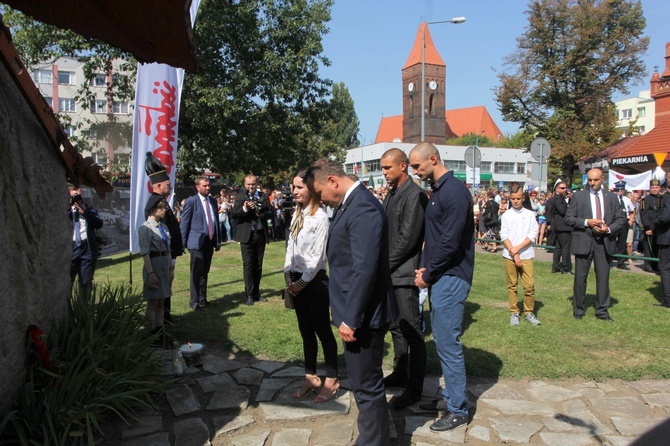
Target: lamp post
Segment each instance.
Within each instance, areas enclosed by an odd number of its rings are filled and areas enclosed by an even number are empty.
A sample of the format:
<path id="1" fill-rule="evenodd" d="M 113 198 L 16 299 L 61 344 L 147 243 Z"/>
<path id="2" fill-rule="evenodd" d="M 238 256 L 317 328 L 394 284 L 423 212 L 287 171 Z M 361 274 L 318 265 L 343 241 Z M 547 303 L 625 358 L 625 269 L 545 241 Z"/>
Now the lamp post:
<path id="1" fill-rule="evenodd" d="M 466 21 L 466 17 L 455 17 L 449 20 L 427 22 L 423 24 L 422 31 L 422 42 L 421 65 L 421 141 L 425 141 L 425 31 L 427 26 L 433 24 L 447 23 L 460 24 Z"/>

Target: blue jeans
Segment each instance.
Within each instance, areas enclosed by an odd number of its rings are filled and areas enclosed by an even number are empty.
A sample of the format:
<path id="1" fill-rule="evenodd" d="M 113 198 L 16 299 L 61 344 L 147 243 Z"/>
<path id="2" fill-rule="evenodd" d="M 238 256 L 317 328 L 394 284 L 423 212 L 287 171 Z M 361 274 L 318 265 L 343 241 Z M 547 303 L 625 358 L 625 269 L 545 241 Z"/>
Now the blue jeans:
<path id="1" fill-rule="evenodd" d="M 443 393 L 448 408 L 454 415 L 468 416 L 467 405 L 466 374 L 462 344 L 460 338 L 463 332 L 463 323 L 465 304 L 471 285 L 456 276 L 445 275 L 432 285 L 429 292 L 431 305 L 430 315 L 433 335 L 445 382 Z"/>

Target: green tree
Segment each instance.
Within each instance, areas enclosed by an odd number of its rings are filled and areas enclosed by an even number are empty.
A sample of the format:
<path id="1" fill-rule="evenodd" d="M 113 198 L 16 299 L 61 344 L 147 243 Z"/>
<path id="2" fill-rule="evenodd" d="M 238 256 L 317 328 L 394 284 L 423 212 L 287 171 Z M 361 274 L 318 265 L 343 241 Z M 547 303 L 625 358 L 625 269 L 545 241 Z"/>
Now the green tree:
<path id="1" fill-rule="evenodd" d="M 646 25 L 640 1 L 614 0 L 532 0 L 527 11 L 529 23 L 524 33 L 518 39 L 517 50 L 506 58 L 505 68 L 498 76 L 501 85 L 495 89 L 496 100 L 505 120 L 519 123 L 526 134 L 546 137 L 553 146 L 551 163 L 558 163 L 564 180 L 570 184 L 575 163 L 580 158 L 594 153 L 618 140 L 619 134 L 615 127 L 616 119 L 612 97 L 616 92 L 628 93 L 627 86 L 633 81 L 641 80 L 646 73 L 641 57 L 648 47 L 649 39 L 641 36 Z"/>

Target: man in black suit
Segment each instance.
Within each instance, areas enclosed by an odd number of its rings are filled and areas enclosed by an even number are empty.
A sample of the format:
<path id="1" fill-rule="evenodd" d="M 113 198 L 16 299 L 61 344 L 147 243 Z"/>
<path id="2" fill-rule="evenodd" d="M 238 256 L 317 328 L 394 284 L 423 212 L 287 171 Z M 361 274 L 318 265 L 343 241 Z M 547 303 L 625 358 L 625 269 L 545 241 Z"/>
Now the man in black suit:
<path id="1" fill-rule="evenodd" d="M 374 195 L 368 192 L 361 183 L 352 181 L 344 172 L 341 165 L 328 159 L 319 159 L 309 167 L 306 176 L 306 183 L 311 192 L 316 194 L 327 205 L 335 208 L 329 231 L 327 254 L 330 267 L 330 301 L 333 321 L 344 344 L 345 357 L 349 380 L 359 409 L 358 424 L 359 436 L 355 444 L 360 446 L 389 445 L 389 417 L 383 381 L 382 363 L 384 350 L 384 336 L 390 325 L 398 316 L 389 267 L 389 244 L 387 219 L 382 205 Z"/>
<path id="2" fill-rule="evenodd" d="M 555 235 L 555 246 L 553 256 L 552 273 L 559 273 L 573 275 L 572 269 L 571 250 L 572 227 L 565 223 L 565 218 L 568 206 L 567 191 L 567 187 L 565 182 L 560 182 L 555 185 L 555 194 L 552 199 L 551 214 L 550 218 L 552 229 Z"/>
<path id="3" fill-rule="evenodd" d="M 608 322 L 613 322 L 608 311 L 610 306 L 609 275 L 612 256 L 616 251 L 615 233 L 626 223 L 625 214 L 615 195 L 606 191 L 602 188 L 603 176 L 602 170 L 594 168 L 587 172 L 588 189 L 576 192 L 569 204 L 565 219 L 565 223 L 573 228 L 571 247 L 572 252 L 575 256 L 575 276 L 573 288 L 573 314 L 576 319 L 581 319 L 585 313 L 585 298 L 588 273 L 592 262 L 595 266 L 596 282 L 596 291 L 595 312 L 597 317 Z"/>
<path id="4" fill-rule="evenodd" d="M 79 276 L 79 284 L 80 290 L 87 294 L 90 293 L 98 256 L 97 243 L 97 230 L 102 228 L 104 223 L 95 209 L 90 205 L 84 203 L 80 188 L 76 187 L 72 184 L 68 184 L 70 196 L 69 207 L 69 217 L 72 228 L 72 242 L 73 250 L 70 273 L 72 285 L 77 276 Z"/>
<path id="5" fill-rule="evenodd" d="M 218 251 L 220 247 L 220 233 L 217 216 L 217 201 L 209 195 L 210 189 L 210 180 L 205 177 L 197 177 L 196 186 L 197 194 L 186 199 L 180 223 L 180 228 L 182 236 L 182 244 L 189 250 L 191 275 L 190 286 L 190 298 L 189 307 L 195 311 L 202 311 L 207 304 L 207 285 L 208 275 L 214 250 Z"/>
<path id="6" fill-rule="evenodd" d="M 383 201 L 389 224 L 389 261 L 395 296 L 399 311 L 399 317 L 390 328 L 394 347 L 394 371 L 384 379 L 385 386 L 405 387 L 404 392 L 390 401 L 393 409 L 400 410 L 420 400 L 422 394 L 426 363 L 426 349 L 419 315 L 419 290 L 414 283 L 415 271 L 418 267 L 423 242 L 425 209 L 428 200 L 426 194 L 409 176 L 407 172 L 409 162 L 406 154 L 398 148 L 392 148 L 384 153 L 381 158 L 381 169 L 390 189 Z"/>
<path id="7" fill-rule="evenodd" d="M 231 217 L 237 221 L 235 236 L 235 240 L 240 243 L 245 287 L 245 291 L 247 298 L 245 303 L 250 306 L 259 301 L 267 303 L 267 299 L 260 295 L 260 285 L 265 248 L 267 241 L 267 221 L 270 207 L 268 197 L 257 190 L 257 177 L 253 175 L 246 175 L 244 187 L 236 196 L 235 203 L 231 212 Z"/>
<path id="8" fill-rule="evenodd" d="M 665 199 L 662 205 L 654 230 L 657 239 L 659 260 L 658 266 L 660 275 L 663 292 L 663 298 L 660 303 L 654 305 L 670 308 L 670 199 Z"/>

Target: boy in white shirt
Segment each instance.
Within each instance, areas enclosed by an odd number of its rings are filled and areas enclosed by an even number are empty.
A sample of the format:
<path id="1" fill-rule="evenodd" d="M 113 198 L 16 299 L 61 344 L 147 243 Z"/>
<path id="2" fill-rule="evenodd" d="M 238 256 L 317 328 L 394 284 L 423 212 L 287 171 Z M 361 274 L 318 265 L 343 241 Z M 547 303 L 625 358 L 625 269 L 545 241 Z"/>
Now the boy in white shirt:
<path id="1" fill-rule="evenodd" d="M 540 325 L 540 322 L 533 313 L 535 301 L 534 294 L 534 280 L 533 263 L 534 253 L 533 244 L 538 232 L 538 224 L 536 220 L 535 213 L 523 207 L 524 194 L 521 185 L 514 185 L 509 198 L 511 207 L 502 215 L 500 236 L 504 246 L 503 257 L 507 278 L 507 284 L 509 307 L 511 313 L 510 326 L 518 326 L 520 322 L 517 293 L 518 281 L 520 275 L 524 292 L 523 306 L 525 319 L 534 326 Z"/>

